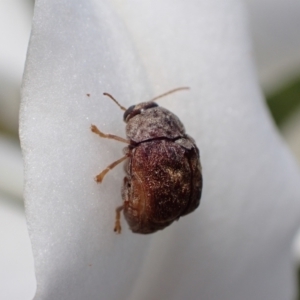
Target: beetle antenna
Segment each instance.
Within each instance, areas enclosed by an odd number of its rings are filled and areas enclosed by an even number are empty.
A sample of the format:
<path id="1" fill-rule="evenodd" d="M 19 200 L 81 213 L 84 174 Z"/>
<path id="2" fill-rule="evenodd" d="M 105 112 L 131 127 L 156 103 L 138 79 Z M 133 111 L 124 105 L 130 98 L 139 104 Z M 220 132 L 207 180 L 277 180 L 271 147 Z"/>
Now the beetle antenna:
<path id="1" fill-rule="evenodd" d="M 113 96 L 108 93 L 103 93 L 103 95 L 107 96 L 115 102 L 122 110 L 126 111 L 127 109 L 121 105 L 119 103 Z"/>
<path id="2" fill-rule="evenodd" d="M 187 90 L 191 88 L 188 87 L 178 87 L 180 88 L 176 88 L 169 91 L 158 96 L 157 96 L 154 98 L 148 101 L 151 102 L 156 101 L 158 99 L 168 95 L 175 92 L 182 90 Z"/>

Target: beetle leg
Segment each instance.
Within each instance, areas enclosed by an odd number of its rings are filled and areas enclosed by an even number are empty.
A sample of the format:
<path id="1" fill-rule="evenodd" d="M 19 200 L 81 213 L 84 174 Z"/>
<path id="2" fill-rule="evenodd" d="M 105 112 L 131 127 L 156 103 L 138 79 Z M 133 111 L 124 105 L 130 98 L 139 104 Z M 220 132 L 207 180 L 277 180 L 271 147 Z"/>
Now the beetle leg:
<path id="1" fill-rule="evenodd" d="M 91 131 L 99 135 L 100 137 L 112 139 L 125 143 L 130 144 L 130 141 L 125 139 L 121 137 L 116 136 L 111 134 L 106 134 L 100 131 L 96 126 L 92 124 L 91 127 Z"/>
<path id="2" fill-rule="evenodd" d="M 123 161 L 128 158 L 128 155 L 126 155 L 124 156 L 118 160 L 114 162 L 108 166 L 99 174 L 95 177 L 95 181 L 98 183 L 101 183 L 105 175 L 112 169 L 116 166 Z"/>
<path id="3" fill-rule="evenodd" d="M 116 216 L 115 223 L 114 232 L 118 233 L 119 235 L 121 232 L 121 223 L 120 225 L 121 211 L 123 210 L 124 206 L 123 205 L 116 208 Z"/>

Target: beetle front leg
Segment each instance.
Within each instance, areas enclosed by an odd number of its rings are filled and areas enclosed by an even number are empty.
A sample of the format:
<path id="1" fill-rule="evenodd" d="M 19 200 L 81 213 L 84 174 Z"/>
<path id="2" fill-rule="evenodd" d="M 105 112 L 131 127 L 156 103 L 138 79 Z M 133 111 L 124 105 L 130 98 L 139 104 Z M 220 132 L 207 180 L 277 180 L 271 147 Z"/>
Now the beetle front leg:
<path id="1" fill-rule="evenodd" d="M 113 139 L 124 143 L 130 144 L 130 141 L 125 139 L 121 137 L 116 136 L 111 134 L 106 134 L 100 131 L 96 126 L 92 124 L 91 127 L 91 131 L 99 135 L 100 137 L 105 138 Z"/>
<path id="2" fill-rule="evenodd" d="M 124 208 L 123 204 L 122 206 L 116 208 L 116 216 L 115 223 L 114 232 L 115 232 L 119 234 L 121 233 L 121 223 L 120 225 L 121 212 Z"/>

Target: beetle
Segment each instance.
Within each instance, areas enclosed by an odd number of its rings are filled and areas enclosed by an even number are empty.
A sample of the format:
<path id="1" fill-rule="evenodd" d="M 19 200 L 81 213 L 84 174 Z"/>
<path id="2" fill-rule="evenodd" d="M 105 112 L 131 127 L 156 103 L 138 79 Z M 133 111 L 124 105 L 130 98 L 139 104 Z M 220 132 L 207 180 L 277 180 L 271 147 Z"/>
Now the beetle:
<path id="1" fill-rule="evenodd" d="M 180 90 L 190 89 L 187 87 L 180 87 L 172 90 L 148 101 L 131 106 L 127 109 L 119 104 L 113 96 L 107 93 L 103 94 L 113 100 L 124 112 L 123 118 L 126 124 L 126 131 L 127 139 L 115 135 L 102 133 L 95 125 L 91 125 L 91 131 L 103 138 L 113 139 L 128 144 L 124 151 L 124 156 L 110 165 L 95 177 L 96 183 L 101 183 L 107 172 L 126 159 L 125 169 L 126 175 L 123 182 L 122 193 L 123 205 L 116 208 L 116 215 L 114 231 L 120 234 L 121 230 L 120 218 L 122 210 L 132 232 L 143 234 L 153 233 L 166 227 L 179 218 L 192 212 L 199 206 L 202 189 L 202 172 L 199 151 L 193 139 L 185 133 L 185 128 L 177 116 L 165 108 L 158 106 L 155 100 Z"/>

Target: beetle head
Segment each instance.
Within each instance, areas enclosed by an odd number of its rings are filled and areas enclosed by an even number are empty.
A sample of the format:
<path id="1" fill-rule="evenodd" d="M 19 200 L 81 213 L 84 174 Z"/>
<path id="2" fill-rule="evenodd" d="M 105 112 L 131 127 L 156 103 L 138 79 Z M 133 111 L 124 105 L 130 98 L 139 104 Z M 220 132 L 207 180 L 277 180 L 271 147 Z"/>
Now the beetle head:
<path id="1" fill-rule="evenodd" d="M 136 115 L 140 114 L 141 113 L 147 109 L 155 107 L 159 106 L 158 105 L 157 103 L 151 101 L 149 102 L 143 102 L 136 105 L 133 105 L 128 108 L 125 112 L 123 116 L 123 121 L 127 123 L 130 119 Z"/>

